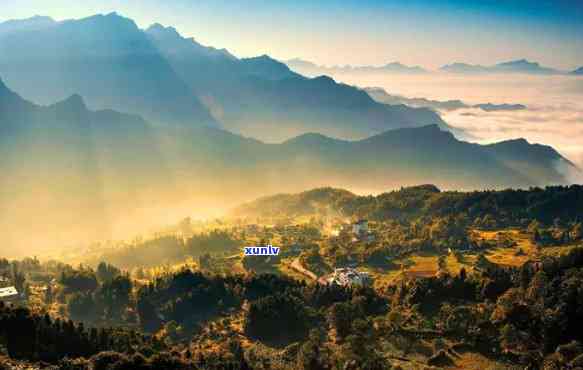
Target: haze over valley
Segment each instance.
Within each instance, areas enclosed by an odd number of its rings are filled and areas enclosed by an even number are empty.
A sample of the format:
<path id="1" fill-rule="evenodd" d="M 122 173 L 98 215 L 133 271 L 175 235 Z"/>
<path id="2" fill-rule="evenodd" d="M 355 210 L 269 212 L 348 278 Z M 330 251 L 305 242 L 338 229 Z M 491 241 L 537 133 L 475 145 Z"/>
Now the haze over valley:
<path id="1" fill-rule="evenodd" d="M 583 165 L 583 102 L 583 79 L 575 75 L 559 74 L 507 73 L 469 74 L 434 71 L 421 74 L 407 74 L 390 72 L 376 73 L 358 73 L 343 71 L 331 71 L 330 75 L 338 81 L 365 88 L 380 87 L 393 96 L 400 96 L 400 99 L 384 100 L 392 104 L 405 104 L 429 107 L 440 112 L 442 118 L 451 126 L 464 130 L 471 142 L 486 143 L 522 137 L 532 142 L 550 144 L 580 166 Z M 493 105 L 489 111 L 482 108 L 489 103 Z M 297 71 L 310 71 L 298 67 Z M 510 105 L 505 109 L 500 109 L 502 105 Z"/>

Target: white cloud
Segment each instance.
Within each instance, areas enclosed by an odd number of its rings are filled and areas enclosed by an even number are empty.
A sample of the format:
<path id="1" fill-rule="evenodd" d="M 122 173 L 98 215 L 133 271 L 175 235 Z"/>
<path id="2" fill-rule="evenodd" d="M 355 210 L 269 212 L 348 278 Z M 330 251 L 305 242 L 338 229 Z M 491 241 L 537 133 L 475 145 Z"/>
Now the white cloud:
<path id="1" fill-rule="evenodd" d="M 488 75 L 484 76 L 469 76 L 439 73 L 419 76 L 366 76 L 334 75 L 337 80 L 360 86 L 381 86 L 389 93 L 403 95 L 409 97 L 423 97 L 436 100 L 459 99 L 469 104 L 490 103 L 525 104 L 529 109 L 517 111 L 506 111 L 486 112 L 479 109 L 465 109 L 441 113 L 444 120 L 454 127 L 463 128 L 475 142 L 488 143 L 522 137 L 531 142 L 551 145 L 570 160 L 583 168 L 583 78 L 567 76 Z"/>

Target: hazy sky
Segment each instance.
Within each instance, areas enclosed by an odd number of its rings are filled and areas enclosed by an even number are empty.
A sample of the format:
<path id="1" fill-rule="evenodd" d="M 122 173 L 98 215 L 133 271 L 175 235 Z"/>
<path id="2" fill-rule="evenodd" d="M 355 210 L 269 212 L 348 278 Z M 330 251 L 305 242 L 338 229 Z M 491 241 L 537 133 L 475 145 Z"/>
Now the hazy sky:
<path id="1" fill-rule="evenodd" d="M 382 1 L 364 0 L 333 1 L 329 0 L 251 0 L 247 1 L 155 0 L 12 0 L 3 2 L 0 20 L 29 17 L 36 14 L 47 15 L 59 20 L 115 11 L 135 20 L 141 28 L 155 22 L 175 26 L 182 34 L 193 37 L 203 44 L 219 47 L 225 47 L 238 56 L 251 56 L 265 53 L 280 59 L 299 57 L 322 64 L 382 64 L 393 61 L 435 68 L 457 60 L 477 64 L 489 64 L 521 58 L 526 58 L 553 67 L 567 69 L 583 66 L 583 1 L 505 0 L 462 1 L 458 0 L 386 0 Z"/>

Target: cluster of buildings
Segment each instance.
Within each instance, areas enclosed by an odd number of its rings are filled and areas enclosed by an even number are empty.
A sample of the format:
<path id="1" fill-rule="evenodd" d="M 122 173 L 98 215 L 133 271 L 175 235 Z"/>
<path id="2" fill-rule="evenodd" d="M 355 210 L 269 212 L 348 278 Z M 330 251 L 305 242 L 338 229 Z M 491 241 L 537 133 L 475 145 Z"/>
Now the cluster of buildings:
<path id="1" fill-rule="evenodd" d="M 20 295 L 14 286 L 12 286 L 8 287 L 0 288 L 0 302 L 15 302 L 19 300 L 20 300 L 21 296 Z"/>
<path id="2" fill-rule="evenodd" d="M 361 272 L 353 268 L 347 267 L 342 268 L 336 268 L 333 273 L 323 280 L 328 284 L 334 284 L 347 287 L 360 286 L 367 286 L 371 284 L 372 280 L 370 276 L 367 272 Z"/>
<path id="3" fill-rule="evenodd" d="M 18 291 L 14 285 L 13 287 L 11 279 L 10 279 L 5 276 L 0 276 L 0 302 L 17 302 L 21 300 L 22 296 Z"/>

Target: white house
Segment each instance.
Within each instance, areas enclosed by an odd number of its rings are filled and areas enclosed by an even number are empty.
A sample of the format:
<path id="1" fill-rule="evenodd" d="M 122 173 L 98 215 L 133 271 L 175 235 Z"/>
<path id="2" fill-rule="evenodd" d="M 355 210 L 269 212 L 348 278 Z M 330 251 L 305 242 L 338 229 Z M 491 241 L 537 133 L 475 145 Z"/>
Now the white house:
<path id="1" fill-rule="evenodd" d="M 11 287 L 0 288 L 0 301 L 10 302 L 11 301 L 15 301 L 19 299 L 19 294 L 15 287 L 11 285 Z"/>
<path id="2" fill-rule="evenodd" d="M 335 284 L 342 286 L 364 286 L 370 284 L 371 280 L 370 275 L 366 272 L 360 272 L 353 268 L 347 267 L 345 268 L 336 268 L 328 279 L 328 283 Z"/>

